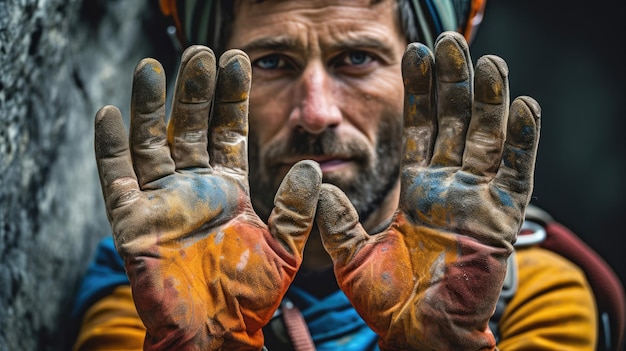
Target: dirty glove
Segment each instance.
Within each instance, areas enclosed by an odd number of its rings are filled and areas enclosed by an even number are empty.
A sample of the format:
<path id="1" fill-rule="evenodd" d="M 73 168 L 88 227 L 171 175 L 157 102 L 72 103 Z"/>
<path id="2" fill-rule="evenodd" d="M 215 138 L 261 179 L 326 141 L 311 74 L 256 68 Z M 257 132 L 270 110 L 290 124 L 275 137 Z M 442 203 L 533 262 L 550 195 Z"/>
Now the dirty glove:
<path id="1" fill-rule="evenodd" d="M 127 140 L 120 111 L 112 106 L 103 107 L 96 115 L 95 138 L 96 158 L 108 216 L 118 252 L 124 260 L 137 310 L 147 329 L 144 350 L 261 350 L 264 341 L 261 329 L 274 313 L 300 265 L 304 245 L 312 226 L 322 174 L 315 162 L 302 162 L 294 166 L 284 180 L 275 197 L 275 207 L 266 225 L 254 212 L 250 202 L 247 163 L 247 113 L 251 71 L 248 56 L 239 50 L 229 51 L 221 57 L 217 74 L 213 52 L 206 47 L 194 46 L 184 51 L 177 79 L 171 115 L 166 132 L 165 115 L 165 77 L 162 66 L 153 59 L 143 59 L 135 69 L 131 105 L 130 146 Z"/>
<path id="2" fill-rule="evenodd" d="M 494 56 L 480 57 L 474 74 L 467 44 L 460 34 L 447 32 L 441 35 L 435 45 L 435 58 L 425 45 L 409 44 L 404 56 L 402 69 L 405 87 L 404 137 L 400 203 L 389 227 L 376 235 L 369 236 L 358 222 L 357 214 L 346 196 L 335 186 L 324 184 L 320 196 L 317 220 L 326 250 L 332 257 L 338 283 L 362 317 L 380 337 L 380 347 L 384 350 L 492 350 L 496 347 L 494 338 L 488 328 L 488 321 L 494 310 L 506 271 L 507 260 L 521 225 L 532 190 L 534 166 L 539 134 L 539 105 L 530 97 L 520 97 L 509 106 L 508 68 L 503 60 Z"/>

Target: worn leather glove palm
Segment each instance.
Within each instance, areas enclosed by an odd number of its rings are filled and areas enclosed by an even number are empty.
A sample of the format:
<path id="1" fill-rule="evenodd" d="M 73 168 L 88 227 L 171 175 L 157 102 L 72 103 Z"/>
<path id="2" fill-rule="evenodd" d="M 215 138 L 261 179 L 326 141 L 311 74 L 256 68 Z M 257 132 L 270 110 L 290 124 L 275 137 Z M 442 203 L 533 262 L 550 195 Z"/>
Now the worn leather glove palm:
<path id="1" fill-rule="evenodd" d="M 248 56 L 239 50 L 229 51 L 220 58 L 220 67 L 216 74 L 214 53 L 206 47 L 194 46 L 184 52 L 177 80 L 170 121 L 165 125 L 165 76 L 161 65 L 153 59 L 144 59 L 135 69 L 131 105 L 130 144 L 127 138 L 120 111 L 112 106 L 103 107 L 96 115 L 95 142 L 97 163 L 108 216 L 118 251 L 124 260 L 137 310 L 147 329 L 144 350 L 242 350 L 261 349 L 263 345 L 262 329 L 275 311 L 301 263 L 302 251 L 312 225 L 321 182 L 321 172 L 314 162 L 302 162 L 296 165 L 285 178 L 275 198 L 275 207 L 266 226 L 255 213 L 250 203 L 247 167 L 247 112 L 251 71 Z"/>
<path id="2" fill-rule="evenodd" d="M 496 347 L 494 338 L 488 328 L 488 321 L 494 310 L 505 275 L 507 260 L 521 225 L 532 190 L 534 166 L 539 135 L 539 105 L 530 97 L 520 97 L 509 106 L 508 69 L 503 59 L 493 56 L 480 57 L 474 74 L 467 44 L 461 35 L 449 32 L 441 35 L 435 44 L 435 58 L 428 48 L 420 44 L 411 44 L 406 50 L 402 66 L 405 85 L 404 153 L 399 207 L 389 227 L 377 235 L 368 235 L 358 222 L 357 214 L 344 194 L 332 185 L 323 184 L 318 207 L 318 223 L 326 249 L 332 257 L 338 282 L 352 303 L 371 328 L 380 334 L 380 348 L 390 350 L 492 350 Z"/>

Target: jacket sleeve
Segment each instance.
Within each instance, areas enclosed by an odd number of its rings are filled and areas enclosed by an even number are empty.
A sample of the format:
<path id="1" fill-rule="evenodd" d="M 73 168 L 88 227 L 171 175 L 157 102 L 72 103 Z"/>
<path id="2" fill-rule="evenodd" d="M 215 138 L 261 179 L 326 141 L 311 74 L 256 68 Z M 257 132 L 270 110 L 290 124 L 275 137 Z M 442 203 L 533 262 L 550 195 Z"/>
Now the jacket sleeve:
<path id="1" fill-rule="evenodd" d="M 115 288 L 111 294 L 103 297 L 88 308 L 85 314 L 74 346 L 72 351 L 100 351 L 109 350 L 142 351 L 144 339 L 146 333 L 145 328 L 137 313 L 132 297 L 130 286 L 122 285 Z"/>
<path id="2" fill-rule="evenodd" d="M 134 350 L 143 350 L 143 342 L 145 335 L 145 328 L 138 315 L 132 298 L 130 286 L 121 259 L 115 249 L 111 236 L 102 239 L 96 250 L 95 257 L 89 266 L 77 293 L 72 313 L 71 323 L 76 326 L 75 338 L 73 351 Z"/>
<path id="3" fill-rule="evenodd" d="M 597 340 L 597 312 L 593 293 L 581 269 L 557 254 L 538 247 L 530 247 L 517 250 L 518 276 L 518 287 L 514 296 L 508 304 L 500 321 L 499 328 L 502 339 L 498 346 L 500 351 L 529 350 L 594 350 Z"/>

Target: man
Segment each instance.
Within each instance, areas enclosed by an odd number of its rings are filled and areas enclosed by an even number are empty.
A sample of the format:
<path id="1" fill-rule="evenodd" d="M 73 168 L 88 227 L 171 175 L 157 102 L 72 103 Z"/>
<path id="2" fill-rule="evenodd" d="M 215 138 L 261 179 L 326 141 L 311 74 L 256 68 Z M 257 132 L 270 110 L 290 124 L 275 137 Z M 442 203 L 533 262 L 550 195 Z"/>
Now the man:
<path id="1" fill-rule="evenodd" d="M 594 300 L 582 271 L 558 256 L 532 246 L 517 252 L 519 291 L 508 304 L 497 326 L 498 342 L 487 322 L 493 314 L 507 273 L 507 264 L 532 191 L 534 163 L 539 137 L 539 105 L 528 96 L 509 101 L 506 62 L 495 56 L 480 57 L 474 69 L 464 36 L 446 31 L 428 46 L 414 43 L 415 27 L 429 43 L 422 4 L 400 1 L 324 1 L 251 1 L 217 2 L 228 9 L 205 16 L 222 24 L 213 35 L 220 62 L 207 46 L 189 46 L 182 55 L 169 123 L 165 123 L 165 76 L 159 63 L 149 58 L 139 63 L 134 76 L 129 144 L 118 108 L 106 105 L 96 115 L 96 158 L 117 254 L 94 275 L 98 291 L 87 305 L 76 349 L 215 350 L 301 349 L 336 350 L 482 350 L 547 349 L 592 350 L 596 342 Z M 415 16 L 406 20 L 407 8 Z"/>

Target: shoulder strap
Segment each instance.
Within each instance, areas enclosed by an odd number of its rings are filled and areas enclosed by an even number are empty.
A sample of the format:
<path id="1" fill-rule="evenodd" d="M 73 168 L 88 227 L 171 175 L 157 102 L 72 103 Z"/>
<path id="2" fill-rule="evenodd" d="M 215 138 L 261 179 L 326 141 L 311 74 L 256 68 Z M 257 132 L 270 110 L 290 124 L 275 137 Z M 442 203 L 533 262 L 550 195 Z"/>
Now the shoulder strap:
<path id="1" fill-rule="evenodd" d="M 500 295 L 496 305 L 496 309 L 489 322 L 489 326 L 494 335 L 497 343 L 501 338 L 498 325 L 507 305 L 517 291 L 518 285 L 518 270 L 515 251 L 514 250 L 508 258 L 507 267 L 507 271 Z M 531 214 L 527 213 L 521 229 L 514 247 L 516 248 L 539 244 L 543 242 L 547 237 L 547 233 L 543 225 L 536 220 L 537 216 L 533 215 L 531 209 Z"/>
<path id="2" fill-rule="evenodd" d="M 315 351 L 316 349 L 305 320 L 300 311 L 292 302 L 285 299 L 281 305 L 281 309 L 285 326 L 286 326 L 287 332 L 293 344 L 295 351 Z"/>
<path id="3" fill-rule="evenodd" d="M 496 305 L 496 308 L 492 316 L 489 321 L 489 327 L 493 334 L 497 344 L 501 338 L 498 325 L 508 303 L 515 293 L 517 289 L 517 266 L 515 258 L 515 252 L 513 252 L 508 259 L 507 271 L 502 289 Z"/>
<path id="4" fill-rule="evenodd" d="M 547 212 L 533 205 L 528 205 L 526 212 L 525 220 L 515 245 L 516 248 L 531 245 L 538 245 L 545 249 L 552 251 L 571 261 L 583 270 L 596 298 L 599 318 L 599 334 L 597 349 L 611 351 L 620 350 L 624 345 L 624 337 L 626 321 L 626 297 L 623 286 L 616 274 L 604 259 L 573 232 L 550 216 Z M 517 266 L 512 254 L 509 263 L 505 283 L 494 314 L 489 324 L 498 342 L 499 340 L 498 323 L 508 302 L 514 294 L 517 287 Z M 511 280 L 515 281 L 515 285 L 506 285 Z"/>
<path id="5" fill-rule="evenodd" d="M 620 350 L 624 345 L 624 337 L 626 322 L 626 298 L 623 286 L 617 275 L 606 261 L 594 250 L 569 229 L 555 220 L 545 223 L 547 239 L 540 246 L 557 253 L 574 263 L 583 270 L 595 297 L 599 319 L 598 350 Z"/>

